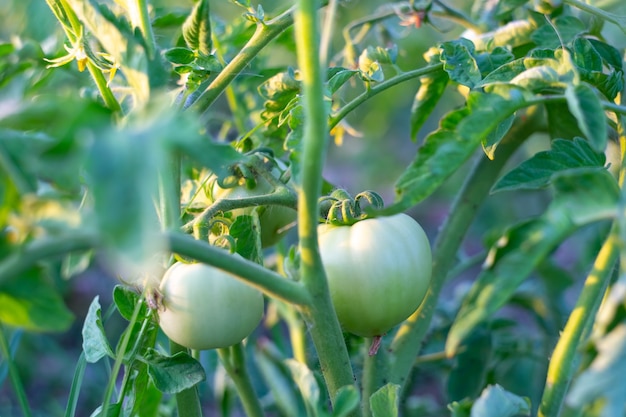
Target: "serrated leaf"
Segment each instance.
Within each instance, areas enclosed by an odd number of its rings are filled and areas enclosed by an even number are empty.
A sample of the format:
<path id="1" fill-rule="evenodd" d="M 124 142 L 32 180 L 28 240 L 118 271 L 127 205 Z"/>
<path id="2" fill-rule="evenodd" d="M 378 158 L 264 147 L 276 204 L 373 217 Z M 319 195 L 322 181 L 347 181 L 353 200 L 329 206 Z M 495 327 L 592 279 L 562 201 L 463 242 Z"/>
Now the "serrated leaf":
<path id="1" fill-rule="evenodd" d="M 88 363 L 94 363 L 106 356 L 115 357 L 106 337 L 101 317 L 101 308 L 98 295 L 91 302 L 83 327 L 82 332 L 83 341 L 82 346 L 85 354 L 85 358 Z"/>
<path id="2" fill-rule="evenodd" d="M 501 123 L 517 110 L 524 107 L 526 102 L 521 94 L 513 93 L 508 99 L 496 94 L 485 94 L 474 90 L 468 97 L 467 107 L 449 113 L 442 119 L 440 129 L 428 135 L 414 160 L 396 182 L 396 201 L 380 213 L 391 214 L 403 211 L 423 200 L 433 192 L 469 158 L 487 135 Z"/>
<path id="3" fill-rule="evenodd" d="M 186 48 L 180 47 L 177 47 L 166 50 L 164 54 L 165 58 L 170 62 L 174 64 L 181 65 L 186 65 L 192 63 L 195 59 L 195 54 L 193 50 Z"/>
<path id="4" fill-rule="evenodd" d="M 586 33 L 586 26 L 581 20 L 573 16 L 560 16 L 554 19 L 553 23 L 556 28 L 556 33 L 554 27 L 549 24 L 543 25 L 536 29 L 531 36 L 532 41 L 536 43 L 538 47 L 554 49 L 562 46 L 561 40 L 565 46 L 582 33 Z"/>
<path id="5" fill-rule="evenodd" d="M 388 383 L 376 391 L 369 399 L 370 407 L 373 417 L 397 417 L 399 414 L 399 407 L 400 385 Z"/>
<path id="6" fill-rule="evenodd" d="M 444 69 L 448 74 L 451 80 L 467 87 L 474 88 L 482 79 L 480 70 L 474 56 L 474 46 L 472 42 L 464 38 L 442 43 L 440 46 L 440 57 L 441 61 L 444 65 Z"/>
<path id="7" fill-rule="evenodd" d="M 345 417 L 347 416 L 358 407 L 360 400 L 360 396 L 358 391 L 354 385 L 348 385 L 340 388 L 337 392 L 334 403 L 332 417 Z"/>
<path id="8" fill-rule="evenodd" d="M 250 215 L 243 215 L 237 216 L 234 223 L 229 227 L 229 234 L 235 239 L 236 245 L 236 252 L 247 259 L 260 264 L 262 260 L 262 254 L 260 232 L 260 225 L 257 213 L 253 211 Z"/>
<path id="9" fill-rule="evenodd" d="M 605 154 L 592 149 L 588 142 L 580 138 L 576 138 L 572 140 L 557 139 L 553 141 L 551 150 L 539 152 L 504 175 L 492 188 L 492 193 L 521 189 L 536 189 L 548 186 L 553 175 L 558 172 L 581 167 L 596 167 L 603 170 L 606 160 Z"/>
<path id="10" fill-rule="evenodd" d="M 188 47 L 193 50 L 198 52 L 203 55 L 210 55 L 212 48 L 210 14 L 210 7 L 209 0 L 198 0 L 194 6 L 191 12 L 183 24 L 183 37 Z"/>
<path id="11" fill-rule="evenodd" d="M 163 393 L 175 394 L 192 387 L 206 379 L 205 371 L 201 364 L 191 356 L 184 352 L 179 352 L 171 356 L 165 356 L 154 350 L 145 359 L 148 365 L 148 373 L 156 388 Z"/>
<path id="12" fill-rule="evenodd" d="M 580 84 L 575 86 L 569 85 L 565 91 L 568 107 L 577 120 L 580 129 L 590 142 L 593 148 L 599 151 L 603 151 L 606 147 L 608 136 L 605 113 L 600 100 L 595 93 L 592 88 L 585 84 Z"/>
<path id="13" fill-rule="evenodd" d="M 490 73 L 504 65 L 514 60 L 514 55 L 506 48 L 499 46 L 488 52 L 484 52 L 479 54 L 475 58 L 479 69 L 481 74 L 485 75 Z"/>
<path id="14" fill-rule="evenodd" d="M 294 381 L 298 387 L 306 405 L 309 415 L 316 415 L 319 407 L 320 395 L 320 388 L 313 372 L 304 364 L 292 359 L 287 359 L 285 363 L 291 372 Z"/>
<path id="15" fill-rule="evenodd" d="M 66 331 L 73 322 L 74 316 L 66 307 L 60 294 L 45 278 L 42 268 L 34 267 L 22 273 L 17 277 L 8 280 L 4 279 L 0 285 L 0 322 L 12 326 L 22 328 L 28 331 L 45 332 L 57 332 Z"/>
<path id="16" fill-rule="evenodd" d="M 605 170 L 599 171 L 593 168 L 580 168 L 558 173 L 553 180 L 555 191 L 554 199 L 544 214 L 538 218 L 523 223 L 508 230 L 490 251 L 484 264 L 484 268 L 468 293 L 450 330 L 446 344 L 446 351 L 450 356 L 455 353 L 463 340 L 481 323 L 493 315 L 508 302 L 519 286 L 546 257 L 567 237 L 584 225 L 615 216 L 619 199 L 619 188 L 615 179 Z"/>
<path id="17" fill-rule="evenodd" d="M 529 399 L 518 396 L 505 390 L 500 386 L 496 384 L 488 387 L 483 391 L 481 395 L 474 403 L 471 410 L 470 417 L 516 417 L 521 415 L 530 416 L 530 403 Z"/>
<path id="18" fill-rule="evenodd" d="M 445 70 L 420 78 L 420 86 L 415 96 L 411 110 L 411 136 L 414 141 L 419 131 L 430 115 L 441 98 L 449 82 L 449 77 Z"/>

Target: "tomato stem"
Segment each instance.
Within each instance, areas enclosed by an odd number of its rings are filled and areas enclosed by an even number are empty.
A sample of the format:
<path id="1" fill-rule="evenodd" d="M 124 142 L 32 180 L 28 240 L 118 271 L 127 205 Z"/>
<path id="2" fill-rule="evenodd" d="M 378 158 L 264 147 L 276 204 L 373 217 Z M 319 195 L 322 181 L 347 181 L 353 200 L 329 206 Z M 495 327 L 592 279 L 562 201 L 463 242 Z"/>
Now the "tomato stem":
<path id="1" fill-rule="evenodd" d="M 245 411 L 248 417 L 260 417 L 264 416 L 262 407 L 246 368 L 245 359 L 245 354 L 242 342 L 230 347 L 218 349 L 218 354 L 226 371 L 234 383 Z"/>

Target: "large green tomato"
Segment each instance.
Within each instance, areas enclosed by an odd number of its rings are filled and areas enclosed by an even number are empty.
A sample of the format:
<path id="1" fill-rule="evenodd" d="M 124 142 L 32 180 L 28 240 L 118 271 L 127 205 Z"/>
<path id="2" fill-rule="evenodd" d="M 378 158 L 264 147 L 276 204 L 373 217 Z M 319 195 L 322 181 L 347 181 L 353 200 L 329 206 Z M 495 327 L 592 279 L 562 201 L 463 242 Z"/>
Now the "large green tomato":
<path id="1" fill-rule="evenodd" d="M 323 265 L 325 270 L 334 307 L 344 330 L 357 335 L 367 337 L 380 336 L 410 316 L 420 306 L 429 285 L 432 262 L 430 246 L 427 236 L 419 224 L 409 216 L 404 214 L 398 214 L 393 216 L 368 219 L 360 221 L 350 226 L 320 225 L 318 229 L 320 251 Z"/>
<path id="2" fill-rule="evenodd" d="M 160 290 L 163 297 L 163 306 L 159 311 L 159 324 L 166 335 L 175 342 L 186 347 L 199 350 L 227 347 L 240 342 L 256 328 L 262 318 L 264 303 L 262 293 L 256 289 L 238 280 L 228 273 L 209 265 L 198 263 L 192 264 L 176 263 L 167 270 L 160 285 Z"/>

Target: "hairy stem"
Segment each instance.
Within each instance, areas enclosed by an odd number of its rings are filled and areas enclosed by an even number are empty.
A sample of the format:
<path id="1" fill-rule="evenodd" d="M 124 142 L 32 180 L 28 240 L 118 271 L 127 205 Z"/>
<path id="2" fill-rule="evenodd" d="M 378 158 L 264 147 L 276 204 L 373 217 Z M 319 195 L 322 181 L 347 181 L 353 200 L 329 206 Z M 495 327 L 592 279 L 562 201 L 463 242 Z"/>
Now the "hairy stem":
<path id="1" fill-rule="evenodd" d="M 298 195 L 298 230 L 300 238 L 299 246 L 301 257 L 300 273 L 302 281 L 314 301 L 303 309 L 303 314 L 310 325 L 310 333 L 316 348 L 330 397 L 333 402 L 340 387 L 355 383 L 350 361 L 341 330 L 331 300 L 318 246 L 317 228 L 319 211 L 318 200 L 321 192 L 322 180 L 321 174 L 329 137 L 327 129 L 327 115 L 324 103 L 324 90 L 319 56 L 318 21 L 318 2 L 314 0 L 300 0 L 295 18 L 296 41 L 298 64 L 300 69 L 303 89 L 303 104 L 305 119 L 302 148 L 302 169 L 301 188 Z"/>
<path id="2" fill-rule="evenodd" d="M 218 349 L 218 354 L 227 372 L 234 384 L 247 416 L 250 417 L 263 417 L 264 415 L 262 407 L 249 375 L 246 369 L 244 351 L 242 342 L 227 348 Z"/>
<path id="3" fill-rule="evenodd" d="M 591 272 L 587 278 L 578 300 L 561 334 L 550 361 L 546 383 L 538 414 L 539 417 L 557 417 L 560 413 L 566 393 L 578 365 L 578 349 L 584 341 L 584 332 L 591 327 L 602 298 L 611 278 L 613 268 L 619 256 L 620 242 L 618 227 L 613 227 L 612 231 L 599 252 Z"/>
<path id="4" fill-rule="evenodd" d="M 435 242 L 433 249 L 433 268 L 430 286 L 423 302 L 416 312 L 404 322 L 397 332 L 392 342 L 390 350 L 392 353 L 389 380 L 402 386 L 406 383 L 413 363 L 431 322 L 440 292 L 447 277 L 455 262 L 456 254 L 467 231 L 481 204 L 486 198 L 500 171 L 510 157 L 526 138 L 536 131 L 539 123 L 539 112 L 535 109 L 530 109 L 524 120 L 518 120 L 498 147 L 493 161 L 483 156 L 478 160 L 452 205 L 450 212 Z"/>

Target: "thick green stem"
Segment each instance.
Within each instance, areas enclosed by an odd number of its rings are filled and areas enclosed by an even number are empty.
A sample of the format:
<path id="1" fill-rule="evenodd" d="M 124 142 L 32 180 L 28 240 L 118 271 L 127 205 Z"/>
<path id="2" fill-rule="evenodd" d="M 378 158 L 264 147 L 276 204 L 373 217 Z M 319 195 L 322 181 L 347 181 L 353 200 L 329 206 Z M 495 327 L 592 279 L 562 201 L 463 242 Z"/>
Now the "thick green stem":
<path id="1" fill-rule="evenodd" d="M 173 232 L 167 235 L 171 251 L 217 267 L 233 274 L 271 296 L 275 297 L 287 302 L 300 305 L 306 305 L 311 303 L 311 298 L 303 286 L 297 282 L 286 279 L 278 274 L 255 263 L 242 258 L 229 255 L 226 251 L 211 245 L 205 242 L 199 241 L 188 235 Z"/>
<path id="2" fill-rule="evenodd" d="M 132 8 L 132 16 L 133 24 L 140 29 L 145 41 L 149 60 L 153 60 L 156 53 L 156 43 L 153 32 L 148 10 L 148 2 L 145 0 L 131 0 L 129 3 L 129 8 Z"/>
<path id="3" fill-rule="evenodd" d="M 264 24 L 258 24 L 256 31 L 240 52 L 228 63 L 213 81 L 191 106 L 201 113 L 207 110 L 210 106 L 252 60 L 264 47 L 293 23 L 292 11 L 290 10 Z"/>
<path id="4" fill-rule="evenodd" d="M 90 73 L 106 105 L 110 109 L 115 112 L 121 112 L 121 107 L 108 85 L 107 81 L 99 68 L 90 61 L 87 61 L 87 68 Z"/>
<path id="5" fill-rule="evenodd" d="M 6 339 L 3 327 L 0 324 L 0 352 L 5 359 L 8 366 L 9 376 L 22 411 L 22 414 L 26 417 L 31 417 L 32 415 L 25 390 L 20 378 L 18 370 L 11 356 L 9 345 Z"/>
<path id="6" fill-rule="evenodd" d="M 249 417 L 263 417 L 264 415 L 262 407 L 246 368 L 245 361 L 244 351 L 242 342 L 227 348 L 218 349 L 218 353 L 223 365 L 234 384 L 246 414 Z"/>
<path id="7" fill-rule="evenodd" d="M 612 231 L 599 252 L 591 272 L 588 276 L 575 307 L 570 315 L 553 353 L 549 365 L 546 383 L 538 414 L 539 417 L 559 417 L 565 395 L 579 363 L 578 350 L 584 340 L 584 333 L 590 329 L 604 294 L 611 278 L 612 272 L 619 255 L 620 243 L 618 227 L 613 227 Z"/>
<path id="8" fill-rule="evenodd" d="M 302 182 L 298 197 L 298 226 L 301 263 L 300 269 L 302 282 L 312 297 L 313 302 L 303 309 L 303 313 L 310 326 L 310 333 L 316 348 L 330 397 L 333 402 L 340 387 L 355 383 L 350 361 L 341 330 L 331 300 L 318 246 L 317 228 L 319 215 L 318 201 L 321 191 L 323 161 L 328 142 L 327 117 L 324 101 L 324 92 L 319 55 L 318 22 L 318 2 L 314 0 L 300 0 L 295 19 L 296 40 L 298 64 L 301 72 L 305 121 L 302 148 Z"/>
<path id="9" fill-rule="evenodd" d="M 386 349 L 381 344 L 380 349 L 373 355 L 369 352 L 364 352 L 363 376 L 361 382 L 361 411 L 363 417 L 369 417 L 372 415 L 369 400 L 372 394 L 387 383 L 386 377 L 389 371 L 389 360 Z M 374 339 L 368 338 L 367 340 L 371 351 L 371 346 L 375 343 Z"/>
<path id="10" fill-rule="evenodd" d="M 385 81 L 375 85 L 368 89 L 345 105 L 337 112 L 329 118 L 329 126 L 331 129 L 337 125 L 345 116 L 358 107 L 367 100 L 389 88 L 408 80 L 416 78 L 443 70 L 443 64 L 437 64 L 399 74 Z"/>
<path id="11" fill-rule="evenodd" d="M 439 295 L 449 271 L 453 268 L 458 250 L 468 229 L 480 206 L 487 196 L 499 173 L 509 158 L 527 137 L 536 131 L 540 123 L 537 109 L 531 109 L 523 120 L 518 120 L 505 137 L 497 149 L 494 160 L 490 160 L 483 156 L 478 160 L 452 205 L 450 213 L 435 242 L 433 250 L 433 270 L 430 286 L 425 298 L 418 310 L 399 328 L 391 344 L 391 366 L 389 381 L 404 386 L 407 380 L 414 361 L 431 322 Z"/>

